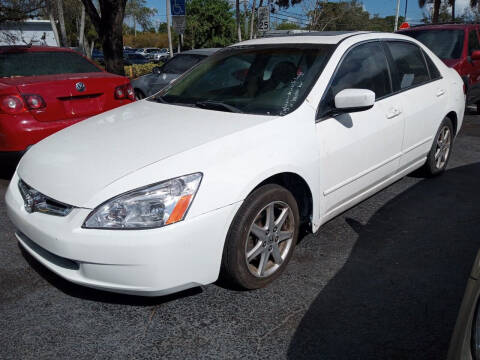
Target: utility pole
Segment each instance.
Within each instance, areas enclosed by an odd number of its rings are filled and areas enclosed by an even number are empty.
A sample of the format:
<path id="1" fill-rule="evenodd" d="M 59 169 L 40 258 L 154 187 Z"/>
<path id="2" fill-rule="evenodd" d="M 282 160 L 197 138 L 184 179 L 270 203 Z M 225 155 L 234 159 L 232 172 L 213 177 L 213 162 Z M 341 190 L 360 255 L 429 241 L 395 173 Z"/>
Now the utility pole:
<path id="1" fill-rule="evenodd" d="M 169 57 L 172 58 L 173 56 L 172 38 L 171 35 L 171 26 L 170 17 L 171 13 L 170 4 L 170 0 L 166 0 L 166 6 L 167 26 L 167 30 L 169 46 Z"/>
<path id="2" fill-rule="evenodd" d="M 398 29 L 398 24 L 400 8 L 400 0 L 397 0 L 396 15 L 394 29 L 394 31 L 397 31 Z"/>
<path id="3" fill-rule="evenodd" d="M 407 14 L 408 4 L 408 0 L 406 0 L 405 9 L 404 21 L 406 22 L 407 20 Z"/>

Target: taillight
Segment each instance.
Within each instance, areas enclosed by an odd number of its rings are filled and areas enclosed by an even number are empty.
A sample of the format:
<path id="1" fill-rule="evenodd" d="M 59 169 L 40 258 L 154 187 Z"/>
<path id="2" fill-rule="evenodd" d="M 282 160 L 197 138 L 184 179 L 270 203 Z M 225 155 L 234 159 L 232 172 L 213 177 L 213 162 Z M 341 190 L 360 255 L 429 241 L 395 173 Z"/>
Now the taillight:
<path id="1" fill-rule="evenodd" d="M 17 114 L 26 111 L 26 109 L 24 101 L 19 95 L 7 95 L 3 96 L 0 96 L 0 110 L 5 113 L 10 114 Z"/>
<path id="2" fill-rule="evenodd" d="M 23 95 L 26 104 L 28 109 L 33 110 L 41 109 L 45 107 L 46 107 L 46 103 L 40 95 Z"/>
<path id="3" fill-rule="evenodd" d="M 135 95 L 134 90 L 131 84 L 129 82 L 128 84 L 122 85 L 115 88 L 115 90 L 114 94 L 116 99 L 128 99 L 133 100 L 135 99 Z"/>

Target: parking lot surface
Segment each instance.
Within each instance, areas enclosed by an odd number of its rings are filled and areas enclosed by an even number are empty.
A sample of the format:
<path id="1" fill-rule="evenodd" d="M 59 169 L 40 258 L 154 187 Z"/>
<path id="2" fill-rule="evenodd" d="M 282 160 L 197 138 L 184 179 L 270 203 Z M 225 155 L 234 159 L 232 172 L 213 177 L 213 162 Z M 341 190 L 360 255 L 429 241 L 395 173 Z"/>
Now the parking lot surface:
<path id="1" fill-rule="evenodd" d="M 145 298 L 106 293 L 70 284 L 47 270 L 34 259 L 21 251 L 14 238 L 14 229 L 6 216 L 4 196 L 9 180 L 0 178 L 0 359 L 144 359 L 153 358 L 192 359 L 223 358 L 352 359 L 440 359 L 445 357 L 467 279 L 480 244 L 480 116 L 467 116 L 465 125 L 456 141 L 448 171 L 441 177 L 427 180 L 418 175 L 408 176 L 326 224 L 316 235 L 303 236 L 285 273 L 268 288 L 249 292 L 231 290 L 218 283 L 165 297 Z"/>

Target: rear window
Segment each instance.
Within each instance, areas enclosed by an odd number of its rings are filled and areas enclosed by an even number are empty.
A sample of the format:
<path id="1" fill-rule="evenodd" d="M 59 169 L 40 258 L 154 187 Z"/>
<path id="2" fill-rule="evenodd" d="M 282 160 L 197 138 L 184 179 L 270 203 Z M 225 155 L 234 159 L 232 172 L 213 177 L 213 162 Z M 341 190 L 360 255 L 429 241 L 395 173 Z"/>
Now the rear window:
<path id="1" fill-rule="evenodd" d="M 101 70 L 81 56 L 75 53 L 69 52 L 24 52 L 20 53 L 0 53 L 0 77 L 34 76 L 41 75 L 51 75 L 77 73 L 100 72 Z"/>
<path id="2" fill-rule="evenodd" d="M 413 31 L 400 32 L 403 34 L 411 37 L 421 42 L 431 50 L 441 59 L 459 59 L 462 54 L 464 39 L 464 30 L 417 30 Z"/>

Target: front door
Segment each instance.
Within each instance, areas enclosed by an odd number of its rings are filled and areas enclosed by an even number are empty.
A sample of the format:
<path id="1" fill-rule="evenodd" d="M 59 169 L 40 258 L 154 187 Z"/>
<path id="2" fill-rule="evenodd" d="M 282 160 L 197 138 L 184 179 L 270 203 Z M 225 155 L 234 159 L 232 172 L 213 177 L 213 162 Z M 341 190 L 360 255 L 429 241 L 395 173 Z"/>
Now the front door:
<path id="1" fill-rule="evenodd" d="M 387 60 L 382 44 L 378 40 L 358 45 L 351 49 L 340 64 L 321 102 L 319 110 L 319 119 L 316 125 L 316 134 L 323 156 L 320 162 L 320 174 L 322 191 L 324 196 L 323 213 L 327 216 L 353 204 L 366 192 L 394 175 L 398 168 L 403 136 L 404 125 L 400 95 L 393 95 Z M 334 98 L 337 93 L 348 88 L 370 89 L 376 93 L 376 104 L 369 110 L 349 113 L 333 116 L 329 115 L 334 109 Z"/>

